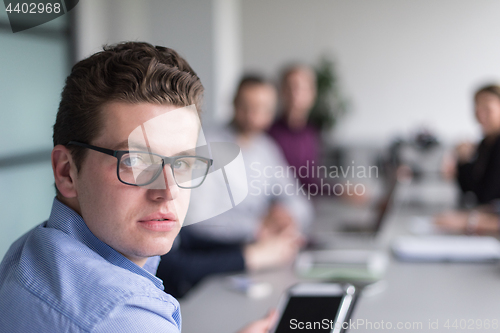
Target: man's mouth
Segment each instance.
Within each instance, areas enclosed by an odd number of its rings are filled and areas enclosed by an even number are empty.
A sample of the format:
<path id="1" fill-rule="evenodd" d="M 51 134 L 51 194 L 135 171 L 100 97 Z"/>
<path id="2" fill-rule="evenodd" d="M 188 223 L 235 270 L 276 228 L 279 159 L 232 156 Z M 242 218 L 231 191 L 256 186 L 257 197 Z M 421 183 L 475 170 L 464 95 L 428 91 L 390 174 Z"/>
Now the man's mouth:
<path id="1" fill-rule="evenodd" d="M 140 226 L 149 230 L 153 231 L 157 231 L 164 232 L 173 230 L 177 225 L 177 219 L 174 213 L 155 213 L 142 218 L 138 221 Z"/>

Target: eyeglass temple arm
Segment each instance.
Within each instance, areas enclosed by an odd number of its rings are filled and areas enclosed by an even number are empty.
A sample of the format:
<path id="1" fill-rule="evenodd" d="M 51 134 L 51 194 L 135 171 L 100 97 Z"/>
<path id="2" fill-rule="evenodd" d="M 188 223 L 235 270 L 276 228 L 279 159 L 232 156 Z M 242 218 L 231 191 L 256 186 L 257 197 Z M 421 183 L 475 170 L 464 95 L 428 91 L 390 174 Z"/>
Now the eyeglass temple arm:
<path id="1" fill-rule="evenodd" d="M 207 160 L 208 161 L 208 165 L 209 167 L 213 164 L 213 160 L 212 159 L 201 156 L 191 155 L 190 156 L 186 156 L 170 157 L 162 156 L 162 158 L 164 162 L 164 164 L 170 164 L 176 160 L 180 158 L 189 157 L 195 157 Z"/>
<path id="2" fill-rule="evenodd" d="M 72 141 L 68 142 L 68 145 L 73 145 L 82 147 L 90 149 L 106 154 L 117 157 L 116 156 L 116 155 L 118 151 L 104 148 L 99 147 L 83 143 L 75 141 Z"/>
<path id="3" fill-rule="evenodd" d="M 74 145 L 90 149 L 110 155 L 116 157 L 118 152 L 117 150 L 113 150 L 99 147 L 75 141 L 72 141 L 68 142 L 68 145 Z M 177 159 L 179 158 L 177 157 L 162 157 L 162 160 L 163 158 L 165 164 L 170 164 Z M 213 165 L 213 160 L 208 158 L 203 158 L 209 160 L 209 166 Z"/>

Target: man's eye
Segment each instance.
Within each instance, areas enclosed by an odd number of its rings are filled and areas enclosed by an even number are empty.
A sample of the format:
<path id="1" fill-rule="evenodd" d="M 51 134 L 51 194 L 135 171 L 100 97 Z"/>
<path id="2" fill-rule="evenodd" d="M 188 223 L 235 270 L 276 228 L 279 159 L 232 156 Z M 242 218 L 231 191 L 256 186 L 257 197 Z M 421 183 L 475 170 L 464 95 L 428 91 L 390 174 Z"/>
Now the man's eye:
<path id="1" fill-rule="evenodd" d="M 144 163 L 140 157 L 132 156 L 128 156 L 130 157 L 127 157 L 122 160 L 122 164 L 128 167 L 135 167 L 140 165 Z"/>
<path id="2" fill-rule="evenodd" d="M 192 167 L 191 166 L 187 161 L 183 160 L 176 160 L 173 164 L 173 168 L 180 171 L 184 170 L 188 170 Z"/>

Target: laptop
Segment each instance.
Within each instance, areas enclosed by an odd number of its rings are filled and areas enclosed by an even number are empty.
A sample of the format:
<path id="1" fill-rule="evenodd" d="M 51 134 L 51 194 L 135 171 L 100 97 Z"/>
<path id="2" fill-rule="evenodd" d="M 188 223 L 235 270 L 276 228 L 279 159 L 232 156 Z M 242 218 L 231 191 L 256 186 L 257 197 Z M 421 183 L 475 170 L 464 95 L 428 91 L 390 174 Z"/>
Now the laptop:
<path id="1" fill-rule="evenodd" d="M 368 236 L 375 236 L 381 229 L 386 219 L 387 214 L 390 210 L 392 203 L 397 183 L 397 180 L 395 176 L 389 176 L 384 185 L 384 192 L 380 198 L 372 208 L 373 212 L 373 218 L 367 221 L 351 221 L 343 222 L 340 228 L 340 233 L 345 234 L 354 234 Z"/>
<path id="2" fill-rule="evenodd" d="M 379 251 L 376 238 L 385 223 L 392 204 L 397 183 L 397 179 L 394 173 L 390 173 L 383 183 L 382 194 L 370 209 L 371 216 L 366 220 L 356 220 L 342 223 L 335 228 L 331 228 L 331 232 L 325 232 L 311 242 L 306 251 L 300 253 L 295 263 L 295 267 L 298 274 L 305 277 L 322 279 L 373 282 L 381 279 L 385 272 L 388 262 L 388 257 L 385 251 Z"/>

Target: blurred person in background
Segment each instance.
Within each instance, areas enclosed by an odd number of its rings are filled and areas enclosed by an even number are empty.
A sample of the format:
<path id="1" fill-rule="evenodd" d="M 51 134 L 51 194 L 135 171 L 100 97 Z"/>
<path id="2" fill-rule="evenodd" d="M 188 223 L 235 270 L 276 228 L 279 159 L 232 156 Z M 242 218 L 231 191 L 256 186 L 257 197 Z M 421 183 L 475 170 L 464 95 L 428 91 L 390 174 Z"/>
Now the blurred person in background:
<path id="1" fill-rule="evenodd" d="M 479 204 L 479 211 L 466 212 L 454 211 L 436 216 L 436 224 L 442 228 L 456 232 L 481 233 L 498 232 L 499 228 L 498 214 L 500 210 L 499 200 L 500 196 L 500 85 L 488 85 L 477 90 L 474 97 L 476 118 L 481 127 L 484 137 L 478 145 L 468 142 L 459 144 L 455 150 L 454 162 L 448 161 L 444 168 L 445 178 L 456 178 L 462 193 L 461 204 L 469 209 Z"/>
<path id="2" fill-rule="evenodd" d="M 269 130 L 269 134 L 280 146 L 289 164 L 299 170 L 303 165 L 309 169 L 313 164 L 318 165 L 321 143 L 319 129 L 308 123 L 309 115 L 314 105 L 316 97 L 316 75 L 312 69 L 304 65 L 292 65 L 285 69 L 281 77 L 281 86 L 282 114 Z M 304 184 L 318 184 L 319 179 L 313 177 L 309 174 L 305 175 L 297 173 L 303 185 Z"/>
<path id="3" fill-rule="evenodd" d="M 481 127 L 482 131 L 484 137 L 477 146 L 469 142 L 458 145 L 455 152 L 457 161 L 456 170 L 456 178 L 463 193 L 473 193 L 477 204 L 486 204 L 495 199 L 500 199 L 500 86 L 494 85 L 489 85 L 478 90 L 475 95 L 475 116 Z"/>
<path id="4" fill-rule="evenodd" d="M 182 228 L 177 249 L 163 256 L 156 275 L 165 281 L 166 291 L 180 298 L 206 276 L 219 273 L 245 271 L 254 271 L 286 265 L 292 262 L 304 241 L 302 234 L 312 219 L 312 207 L 305 197 L 300 195 L 274 194 L 268 190 L 274 187 L 283 189 L 288 185 L 296 186 L 296 182 L 289 178 L 276 175 L 275 171 L 287 166 L 280 149 L 266 133 L 274 118 L 277 102 L 277 93 L 275 87 L 260 77 L 248 76 L 241 80 L 234 99 L 234 116 L 232 121 L 227 127 L 206 133 L 208 140 L 214 142 L 234 142 L 240 146 L 246 168 L 249 194 L 240 204 L 228 211 L 210 219 Z M 198 204 L 210 205 L 210 201 Z M 192 197 L 193 205 L 197 205 Z"/>
<path id="5" fill-rule="evenodd" d="M 322 179 L 318 172 L 312 171 L 321 165 L 321 152 L 323 144 L 321 137 L 320 129 L 309 122 L 310 114 L 316 101 L 317 89 L 316 75 L 313 69 L 303 64 L 296 64 L 285 68 L 281 75 L 280 90 L 282 113 L 269 129 L 269 134 L 280 146 L 289 165 L 297 170 L 296 175 L 312 196 L 319 195 L 334 196 L 338 195 L 332 189 L 337 183 L 341 185 L 338 179 Z M 361 204 L 366 202 L 368 196 L 348 191 L 343 191 L 340 196 L 352 203 Z"/>

